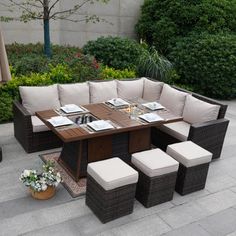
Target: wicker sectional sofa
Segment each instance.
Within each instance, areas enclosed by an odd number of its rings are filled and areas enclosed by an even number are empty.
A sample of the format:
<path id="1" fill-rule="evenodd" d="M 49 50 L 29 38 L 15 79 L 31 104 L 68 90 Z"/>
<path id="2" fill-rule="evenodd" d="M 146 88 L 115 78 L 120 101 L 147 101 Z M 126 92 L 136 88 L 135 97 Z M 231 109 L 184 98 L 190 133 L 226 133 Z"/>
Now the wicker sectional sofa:
<path id="1" fill-rule="evenodd" d="M 82 105 L 92 103 L 98 103 L 106 101 L 110 99 L 120 97 L 124 99 L 135 99 L 140 98 L 147 101 L 158 101 L 164 106 L 175 114 L 183 117 L 183 121 L 152 128 L 152 143 L 165 151 L 167 145 L 177 142 L 191 140 L 209 151 L 213 153 L 213 158 L 220 157 L 223 144 L 229 121 L 223 117 L 225 117 L 227 106 L 206 97 L 170 86 L 161 82 L 155 81 L 145 78 L 133 80 L 121 80 L 90 82 L 71 84 L 61 84 L 49 86 L 35 87 L 20 87 L 21 101 L 15 101 L 13 105 L 14 121 L 14 132 L 16 137 L 27 153 L 59 147 L 63 144 L 35 115 L 36 111 L 52 109 L 56 109 L 63 105 L 70 104 Z"/>

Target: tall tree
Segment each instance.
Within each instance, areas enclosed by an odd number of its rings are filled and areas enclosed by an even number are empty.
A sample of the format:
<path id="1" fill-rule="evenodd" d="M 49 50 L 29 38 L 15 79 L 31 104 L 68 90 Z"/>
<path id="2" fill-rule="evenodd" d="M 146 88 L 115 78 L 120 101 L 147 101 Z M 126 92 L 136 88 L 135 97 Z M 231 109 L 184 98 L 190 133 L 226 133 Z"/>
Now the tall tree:
<path id="1" fill-rule="evenodd" d="M 50 36 L 50 19 L 57 20 L 67 20 L 73 22 L 91 22 L 95 23 L 101 20 L 105 20 L 100 18 L 96 15 L 84 15 L 80 17 L 75 19 L 74 16 L 79 14 L 79 10 L 86 5 L 90 4 L 94 4 L 96 2 L 106 3 L 110 0 L 80 0 L 70 8 L 66 8 L 62 10 L 59 7 L 59 11 L 55 6 L 60 5 L 60 2 L 64 2 L 65 6 L 67 1 L 59 0 L 20 0 L 22 1 L 16 0 L 0 0 L 0 4 L 8 8 L 11 13 L 17 8 L 20 13 L 20 17 L 10 16 L 0 16 L 0 21 L 8 21 L 19 20 L 25 22 L 25 23 L 34 20 L 42 20 L 44 28 L 44 53 L 49 57 L 51 57 Z"/>

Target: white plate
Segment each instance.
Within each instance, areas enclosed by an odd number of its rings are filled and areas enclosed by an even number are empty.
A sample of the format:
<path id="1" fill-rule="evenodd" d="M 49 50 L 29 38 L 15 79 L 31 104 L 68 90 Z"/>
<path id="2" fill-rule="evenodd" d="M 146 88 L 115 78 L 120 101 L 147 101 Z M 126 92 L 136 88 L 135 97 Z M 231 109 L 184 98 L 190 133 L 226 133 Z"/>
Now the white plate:
<path id="1" fill-rule="evenodd" d="M 61 106 L 61 111 L 62 109 L 65 113 L 69 113 L 82 112 L 84 111 L 82 108 L 74 104 L 70 104 L 66 105 L 62 107 Z"/>
<path id="2" fill-rule="evenodd" d="M 156 114 L 152 113 L 147 113 L 142 115 L 141 115 L 138 117 L 148 122 L 153 122 L 165 120 L 163 118 Z"/>
<path id="3" fill-rule="evenodd" d="M 109 129 L 113 129 L 114 128 L 109 122 L 102 120 L 97 120 L 99 121 L 94 121 L 86 124 L 88 125 L 88 126 L 92 128 L 92 129 L 96 131 L 100 131 Z"/>
<path id="4" fill-rule="evenodd" d="M 49 122 L 55 127 L 61 126 L 74 124 L 75 123 L 66 117 L 60 116 L 54 116 L 56 117 L 51 117 L 51 119 L 48 119 L 48 123 Z"/>
<path id="5" fill-rule="evenodd" d="M 151 102 L 147 103 L 141 104 L 151 110 L 156 110 L 162 109 L 166 108 L 159 103 L 155 102 Z"/>
<path id="6" fill-rule="evenodd" d="M 129 105 L 129 103 L 120 98 L 115 98 L 110 100 L 107 102 L 116 107 L 127 105 Z"/>

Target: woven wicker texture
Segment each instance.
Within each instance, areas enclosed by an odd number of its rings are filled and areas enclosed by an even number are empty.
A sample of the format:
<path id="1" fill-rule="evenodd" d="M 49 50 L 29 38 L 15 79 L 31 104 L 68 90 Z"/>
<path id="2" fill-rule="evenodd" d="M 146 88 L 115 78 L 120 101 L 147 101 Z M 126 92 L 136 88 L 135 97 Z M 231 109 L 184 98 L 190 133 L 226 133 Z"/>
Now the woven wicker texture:
<path id="1" fill-rule="evenodd" d="M 31 121 L 31 116 L 22 105 L 18 102 L 14 102 L 13 104 L 14 124 L 14 133 L 16 138 L 20 143 L 23 147 L 27 153 L 50 149 L 62 146 L 62 142 L 61 141 L 52 131 L 48 131 L 36 133 L 33 132 L 33 129 Z"/>
<path id="2" fill-rule="evenodd" d="M 204 189 L 207 177 L 209 167 L 209 163 L 205 163 L 207 164 L 203 164 L 196 166 L 187 168 L 181 164 L 179 165 L 179 169 L 178 171 L 176 184 L 175 189 L 179 194 L 184 195 L 203 189 Z"/>
<path id="3" fill-rule="evenodd" d="M 107 191 L 102 188 L 90 175 L 87 175 L 87 182 L 86 199 L 86 203 L 94 213 L 101 221 L 103 223 L 105 223 L 118 218 L 129 214 L 133 212 L 133 208 L 135 196 L 136 184 L 133 184 L 121 187 L 111 190 Z"/>
<path id="4" fill-rule="evenodd" d="M 151 207 L 155 205 L 159 204 L 172 200 L 176 181 L 177 173 L 178 172 L 175 172 L 163 175 L 162 176 L 152 177 L 151 178 L 144 174 L 143 172 L 139 171 L 139 180 L 137 185 L 136 194 L 136 198 L 146 207 Z"/>

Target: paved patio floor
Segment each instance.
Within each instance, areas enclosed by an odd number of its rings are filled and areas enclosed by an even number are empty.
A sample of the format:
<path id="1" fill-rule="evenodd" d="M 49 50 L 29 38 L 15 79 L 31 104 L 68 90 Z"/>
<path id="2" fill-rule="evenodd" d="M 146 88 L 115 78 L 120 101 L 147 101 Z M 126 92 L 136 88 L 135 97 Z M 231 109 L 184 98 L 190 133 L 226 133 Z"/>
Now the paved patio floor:
<path id="1" fill-rule="evenodd" d="M 3 160 L 0 164 L 0 235 L 56 235 L 60 236 L 79 235 L 128 236 L 150 236 L 154 235 L 179 236 L 198 236 L 221 235 L 236 236 L 236 101 L 230 101 L 227 118 L 231 120 L 221 158 L 211 164 L 205 190 L 194 193 L 183 197 L 175 193 L 172 201 L 161 205 L 146 209 L 136 201 L 133 214 L 103 225 L 85 205 L 85 201 L 84 196 L 74 200 L 61 185 L 59 188 L 57 194 L 53 199 L 46 201 L 37 201 L 32 199 L 29 195 L 26 188 L 18 180 L 21 171 L 26 168 L 36 168 L 42 165 L 41 161 L 38 157 L 39 153 L 30 154 L 26 154 L 22 148 L 15 139 L 13 133 L 13 123 L 0 125 L 0 144 L 3 148 Z"/>

